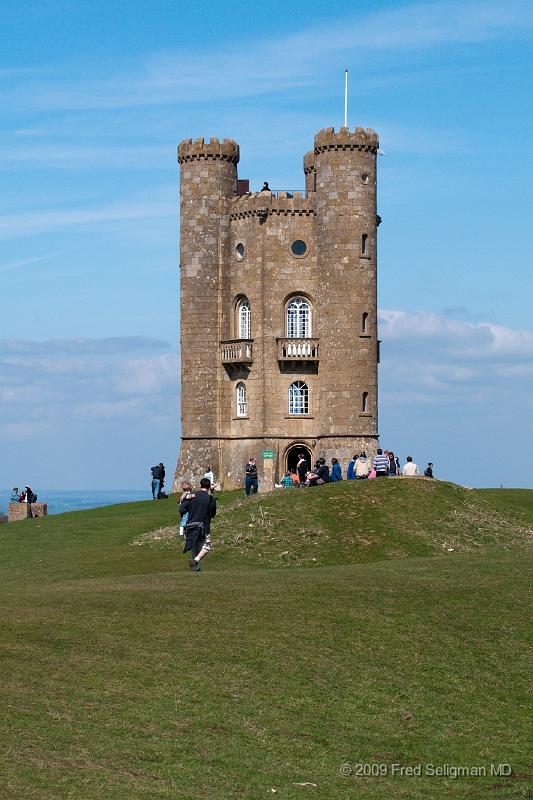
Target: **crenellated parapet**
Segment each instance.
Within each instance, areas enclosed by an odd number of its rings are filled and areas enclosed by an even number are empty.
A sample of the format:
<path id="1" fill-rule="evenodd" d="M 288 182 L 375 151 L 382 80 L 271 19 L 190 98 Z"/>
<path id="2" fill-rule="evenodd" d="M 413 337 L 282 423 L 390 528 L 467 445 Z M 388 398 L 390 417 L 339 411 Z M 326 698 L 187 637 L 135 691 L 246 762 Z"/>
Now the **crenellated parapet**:
<path id="1" fill-rule="evenodd" d="M 304 169 L 304 174 L 307 175 L 315 171 L 315 154 L 314 149 L 305 153 L 303 161 Z"/>
<path id="2" fill-rule="evenodd" d="M 314 142 L 314 155 L 331 150 L 356 150 L 377 153 L 379 146 L 379 138 L 377 133 L 373 130 L 369 128 L 365 129 L 358 127 L 352 132 L 346 127 L 341 127 L 337 133 L 333 127 L 330 127 L 321 130 L 315 137 Z"/>
<path id="3" fill-rule="evenodd" d="M 221 142 L 217 137 L 211 137 L 208 143 L 202 138 L 183 140 L 178 147 L 178 162 L 180 164 L 197 160 L 213 160 L 217 159 L 237 164 L 239 160 L 239 145 L 233 140 L 229 139 L 225 139 Z"/>
<path id="4" fill-rule="evenodd" d="M 281 192 L 276 196 L 269 192 L 263 191 L 232 198 L 229 202 L 229 211 L 231 220 L 255 216 L 262 218 L 272 215 L 293 215 L 312 216 L 316 214 L 316 195 L 312 192 L 308 192 L 305 197 L 303 192 L 295 192 L 289 197 L 287 193 Z"/>

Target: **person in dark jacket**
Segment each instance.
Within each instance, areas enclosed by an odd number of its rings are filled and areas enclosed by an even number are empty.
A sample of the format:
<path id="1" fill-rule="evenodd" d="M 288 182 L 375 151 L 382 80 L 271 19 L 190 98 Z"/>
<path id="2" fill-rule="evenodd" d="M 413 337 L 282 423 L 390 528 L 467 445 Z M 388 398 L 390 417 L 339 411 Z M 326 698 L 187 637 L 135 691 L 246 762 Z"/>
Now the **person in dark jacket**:
<path id="1" fill-rule="evenodd" d="M 251 493 L 256 494 L 258 490 L 258 478 L 257 467 L 255 458 L 250 458 L 248 463 L 245 468 L 245 492 L 246 496 L 250 496 Z"/>
<path id="2" fill-rule="evenodd" d="M 397 470 L 396 460 L 393 452 L 389 451 L 388 455 L 389 461 L 389 465 L 388 472 L 389 476 L 394 476 L 398 474 L 398 468 Z"/>
<path id="3" fill-rule="evenodd" d="M 334 482 L 343 480 L 341 466 L 336 458 L 332 458 L 332 464 L 330 481 Z"/>
<path id="4" fill-rule="evenodd" d="M 346 478 L 348 480 L 355 480 L 356 478 L 355 464 L 356 464 L 357 457 L 355 454 L 350 461 L 348 465 L 347 473 Z"/>
<path id="5" fill-rule="evenodd" d="M 162 481 L 164 478 L 164 473 L 162 473 L 162 463 L 156 465 L 151 468 L 151 472 L 152 478 L 151 485 L 152 495 L 154 500 L 158 499 L 161 489 Z"/>
<path id="6" fill-rule="evenodd" d="M 309 470 L 307 461 L 304 454 L 302 452 L 299 456 L 296 468 L 301 486 L 304 484 L 306 480 L 307 474 Z"/>
<path id="7" fill-rule="evenodd" d="M 200 482 L 200 490 L 189 494 L 180 504 L 179 509 L 182 516 L 188 513 L 188 519 L 185 528 L 186 541 L 183 552 L 193 551 L 189 564 L 190 568 L 196 572 L 200 572 L 200 562 L 211 549 L 210 524 L 216 513 L 216 499 L 212 496 L 210 479 L 202 478 Z"/>
<path id="8" fill-rule="evenodd" d="M 434 477 L 433 472 L 433 463 L 429 461 L 428 465 L 424 471 L 424 476 L 429 478 L 433 478 Z"/>
<path id="9" fill-rule="evenodd" d="M 330 477 L 329 468 L 325 462 L 325 458 L 319 458 L 315 466 L 314 474 L 316 475 L 316 478 L 310 482 L 310 486 L 317 485 L 322 485 L 330 481 Z"/>

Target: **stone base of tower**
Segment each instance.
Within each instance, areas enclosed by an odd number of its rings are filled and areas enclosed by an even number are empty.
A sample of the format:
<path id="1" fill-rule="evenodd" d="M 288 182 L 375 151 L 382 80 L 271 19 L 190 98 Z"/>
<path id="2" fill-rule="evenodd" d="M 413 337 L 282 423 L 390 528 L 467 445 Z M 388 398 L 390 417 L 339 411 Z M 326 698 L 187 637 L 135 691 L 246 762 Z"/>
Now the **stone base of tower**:
<path id="1" fill-rule="evenodd" d="M 209 466 L 224 491 L 244 487 L 245 466 L 251 456 L 257 460 L 260 493 L 273 490 L 275 483 L 279 483 L 288 467 L 294 462 L 295 455 L 302 451 L 311 467 L 319 457 L 324 457 L 329 466 L 333 457 L 337 457 L 345 477 L 348 464 L 353 455 L 365 451 L 370 460 L 375 454 L 378 444 L 378 435 L 348 437 L 327 436 L 314 438 L 308 437 L 296 438 L 280 437 L 233 439 L 205 439 L 183 440 L 177 465 L 173 487 L 173 491 L 178 492 L 183 481 L 189 481 L 196 487 Z"/>

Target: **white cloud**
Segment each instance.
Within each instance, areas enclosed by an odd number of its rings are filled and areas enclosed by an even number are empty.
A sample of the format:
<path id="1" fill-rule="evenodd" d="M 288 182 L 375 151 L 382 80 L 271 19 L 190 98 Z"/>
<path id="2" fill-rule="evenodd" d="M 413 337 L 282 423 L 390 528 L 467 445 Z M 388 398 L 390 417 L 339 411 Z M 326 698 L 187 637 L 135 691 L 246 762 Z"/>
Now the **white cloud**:
<path id="1" fill-rule="evenodd" d="M 382 340 L 381 399 L 383 404 L 432 405 L 448 406 L 450 411 L 459 402 L 463 407 L 501 405 L 504 400 L 511 402 L 513 394 L 520 392 L 525 398 L 533 396 L 533 331 L 513 329 L 486 321 L 476 322 L 453 319 L 433 313 L 381 309 L 379 313 L 379 335 Z"/>
<path id="2" fill-rule="evenodd" d="M 84 338 L 57 339 L 42 341 L 33 341 L 9 339 L 0 339 L 0 355 L 13 355 L 20 354 L 34 356 L 44 356 L 48 357 L 53 354 L 81 354 L 85 355 L 94 354 L 122 354 L 137 351 L 161 349 L 168 348 L 170 344 L 166 341 L 146 336 L 130 336 L 132 337 Z"/>
<path id="3" fill-rule="evenodd" d="M 344 18 L 327 26 L 313 27 L 276 39 L 258 39 L 240 43 L 238 59 L 234 47 L 209 52 L 187 51 L 165 53 L 146 57 L 140 69 L 132 69 L 133 77 L 122 75 L 90 81 L 64 79 L 62 83 L 41 83 L 36 92 L 35 81 L 24 90 L 19 86 L 8 100 L 10 104 L 51 109 L 121 108 L 190 102 L 199 104 L 209 100 L 261 95 L 275 91 L 318 85 L 327 71 L 349 62 L 359 69 L 371 69 L 377 58 L 384 59 L 397 52 L 414 54 L 445 45 L 478 43 L 513 34 L 521 34 L 533 26 L 533 7 L 523 0 L 512 0 L 504 5 L 493 0 L 478 2 L 449 2 L 421 3 Z"/>
<path id="4" fill-rule="evenodd" d="M 531 358 L 533 354 L 533 331 L 513 329 L 489 322 L 474 322 L 452 319 L 442 315 L 423 312 L 409 312 L 397 310 L 383 310 L 379 311 L 380 335 L 388 341 L 397 341 L 409 347 L 419 347 L 421 340 L 425 342 L 426 347 L 448 349 L 457 359 L 519 358 Z"/>
<path id="5" fill-rule="evenodd" d="M 179 373 L 179 360 L 176 354 L 167 354 L 151 358 L 130 359 L 122 365 L 120 372 L 116 380 L 116 385 L 120 392 L 139 394 L 153 394 L 167 388 L 176 390 Z"/>
<path id="6" fill-rule="evenodd" d="M 142 198 L 105 204 L 89 208 L 66 208 L 46 210 L 29 211 L 0 215 L 0 238 L 5 239 L 21 236 L 25 236 L 67 226 L 96 224 L 165 217 L 177 217 L 177 211 L 174 185 L 171 190 L 168 186 L 163 190 L 153 189 L 152 198 Z"/>

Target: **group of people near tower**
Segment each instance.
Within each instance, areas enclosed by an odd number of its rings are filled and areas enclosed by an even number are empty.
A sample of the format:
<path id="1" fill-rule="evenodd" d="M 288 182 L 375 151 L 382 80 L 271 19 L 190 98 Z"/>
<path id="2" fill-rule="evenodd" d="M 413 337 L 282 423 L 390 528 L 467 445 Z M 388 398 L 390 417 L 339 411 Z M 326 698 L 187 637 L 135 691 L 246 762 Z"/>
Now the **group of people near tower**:
<path id="1" fill-rule="evenodd" d="M 354 455 L 349 463 L 346 474 L 346 480 L 372 479 L 380 477 L 397 476 L 412 477 L 420 475 L 418 467 L 409 455 L 403 467 L 394 452 L 378 448 L 376 455 L 370 460 L 363 451 L 358 455 Z M 333 457 L 329 468 L 325 458 L 319 458 L 311 471 L 309 467 L 305 456 L 302 452 L 299 457 L 296 467 L 286 472 L 278 486 L 285 488 L 322 485 L 329 482 L 343 481 L 343 475 L 342 468 L 337 458 Z M 430 461 L 424 471 L 424 477 L 433 478 L 433 465 Z"/>

